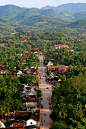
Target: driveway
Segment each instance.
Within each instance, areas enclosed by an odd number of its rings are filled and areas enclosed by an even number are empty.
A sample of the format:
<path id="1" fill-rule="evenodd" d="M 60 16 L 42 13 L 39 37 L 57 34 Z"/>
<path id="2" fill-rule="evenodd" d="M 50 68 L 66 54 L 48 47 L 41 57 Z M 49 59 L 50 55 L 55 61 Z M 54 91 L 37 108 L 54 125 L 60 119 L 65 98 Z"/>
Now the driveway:
<path id="1" fill-rule="evenodd" d="M 43 102 L 43 109 L 40 110 L 42 123 L 43 125 L 42 124 L 42 129 L 49 129 L 50 125 L 50 116 L 49 116 L 51 112 L 50 105 L 49 106 L 50 99 L 52 95 L 52 89 L 51 85 L 47 84 L 46 79 L 46 73 L 45 72 L 46 68 L 43 64 L 44 60 L 44 55 L 41 55 L 40 58 L 40 67 L 39 68 L 41 80 L 40 81 L 39 88 L 40 88 L 42 92 L 42 96 L 43 100 L 40 101 Z M 47 115 L 44 115 L 45 114 Z"/>

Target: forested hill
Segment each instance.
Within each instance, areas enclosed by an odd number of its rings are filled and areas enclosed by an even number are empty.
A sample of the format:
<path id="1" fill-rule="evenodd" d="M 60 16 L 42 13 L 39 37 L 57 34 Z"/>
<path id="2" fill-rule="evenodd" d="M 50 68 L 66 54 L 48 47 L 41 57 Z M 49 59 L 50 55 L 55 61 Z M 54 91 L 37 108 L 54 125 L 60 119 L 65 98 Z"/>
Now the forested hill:
<path id="1" fill-rule="evenodd" d="M 86 11 L 84 12 L 80 12 L 74 13 L 64 12 L 64 11 L 59 13 L 52 9 L 44 10 L 45 9 L 29 8 L 23 8 L 13 5 L 8 5 L 4 6 L 0 6 L 0 34 L 7 35 L 11 33 L 20 32 L 25 30 L 26 31 L 42 31 L 40 32 L 49 31 L 62 32 L 67 34 L 74 33 L 80 33 L 85 32 L 86 24 L 85 25 L 86 19 Z M 82 11 L 81 9 L 80 11 Z"/>
<path id="2" fill-rule="evenodd" d="M 53 9 L 56 7 L 50 8 L 52 7 L 43 9 L 33 8 L 23 8 L 13 5 L 0 6 L 0 16 L 1 18 L 5 18 L 9 20 L 13 20 L 15 17 L 15 19 L 19 17 L 19 16 L 23 16 L 24 17 L 25 15 L 30 16 L 33 14 L 36 15 L 41 15 L 48 16 L 64 20 L 70 20 L 68 21 L 72 20 L 75 20 L 86 19 L 86 8 L 85 8 L 82 6 L 85 6 L 86 7 L 86 6 L 85 2 L 84 4 L 79 4 L 81 3 L 77 4 L 69 4 L 58 6 L 59 10 L 62 10 L 57 12 L 57 10 Z M 74 13 L 75 8 L 76 10 Z M 63 6 L 63 10 L 62 8 Z M 81 9 L 82 8 L 84 9 Z"/>
<path id="3" fill-rule="evenodd" d="M 73 28 L 85 28 L 86 30 L 86 20 L 81 20 L 74 22 L 68 25 L 68 27 Z"/>
<path id="4" fill-rule="evenodd" d="M 0 36 L 3 35 L 8 35 L 12 33 L 20 32 L 25 31 L 36 31 L 41 32 L 39 31 L 44 32 L 48 31 L 55 32 L 60 32 L 65 33 L 69 35 L 70 34 L 77 33 L 81 33 L 86 31 L 86 20 L 80 20 L 72 23 L 68 22 L 64 22 L 64 21 L 59 19 L 58 21 L 56 18 L 54 18 L 46 16 L 44 17 L 43 15 L 39 16 L 41 15 L 36 15 L 34 18 L 33 16 L 26 18 L 28 17 L 25 17 L 25 22 L 24 21 L 20 19 L 18 22 L 18 23 L 14 21 L 14 22 L 11 21 L 6 19 L 0 18 Z M 26 19 L 27 18 L 27 21 Z"/>
<path id="5" fill-rule="evenodd" d="M 67 3 L 69 4 L 64 4 L 56 7 L 50 6 L 43 7 L 42 9 L 48 9 L 52 8 L 53 9 L 57 12 L 62 12 L 63 11 L 73 13 L 82 12 L 86 11 L 86 3 Z"/>
<path id="6" fill-rule="evenodd" d="M 38 15 L 38 14 L 41 15 L 53 17 L 58 18 L 65 18 L 62 16 L 54 10 L 53 9 L 45 10 L 40 9 L 36 8 L 21 8 L 17 6 L 13 5 L 8 5 L 4 6 L 0 6 L 0 17 L 8 19 L 12 20 L 11 19 L 20 15 L 24 15 L 28 14 L 29 15 L 33 14 Z"/>

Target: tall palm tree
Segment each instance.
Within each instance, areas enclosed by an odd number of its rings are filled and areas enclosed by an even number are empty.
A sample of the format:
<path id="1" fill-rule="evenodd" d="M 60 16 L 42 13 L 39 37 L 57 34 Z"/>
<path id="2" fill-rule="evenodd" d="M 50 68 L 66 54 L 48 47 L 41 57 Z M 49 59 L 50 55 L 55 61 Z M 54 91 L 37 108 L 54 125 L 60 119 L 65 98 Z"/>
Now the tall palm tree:
<path id="1" fill-rule="evenodd" d="M 2 116 L 2 120 L 3 118 L 3 113 L 6 109 L 5 101 L 1 100 L 0 105 L 0 109 Z"/>

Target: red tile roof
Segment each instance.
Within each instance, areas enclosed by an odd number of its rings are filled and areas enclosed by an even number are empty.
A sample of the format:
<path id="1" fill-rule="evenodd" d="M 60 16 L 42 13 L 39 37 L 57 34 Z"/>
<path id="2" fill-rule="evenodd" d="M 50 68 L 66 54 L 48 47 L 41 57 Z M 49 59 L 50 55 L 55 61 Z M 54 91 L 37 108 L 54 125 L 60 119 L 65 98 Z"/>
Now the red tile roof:
<path id="1" fill-rule="evenodd" d="M 66 49 L 70 51 L 72 49 Z"/>
<path id="2" fill-rule="evenodd" d="M 5 45 L 5 43 L 1 43 L 4 45 Z"/>
<path id="3" fill-rule="evenodd" d="M 4 65 L 0 64 L 1 67 L 4 67 Z"/>
<path id="4" fill-rule="evenodd" d="M 65 72 L 66 70 L 67 69 L 61 68 L 59 68 L 59 72 Z"/>
<path id="5" fill-rule="evenodd" d="M 39 47 L 34 47 L 36 48 L 31 48 L 25 50 L 27 51 L 28 50 L 37 49 Z"/>
<path id="6" fill-rule="evenodd" d="M 59 45 L 54 45 L 55 49 L 56 48 L 62 47 Z"/>
<path id="7" fill-rule="evenodd" d="M 84 53 L 84 55 L 80 54 L 79 56 L 86 56 Z"/>
<path id="8" fill-rule="evenodd" d="M 63 48 L 67 47 L 68 48 L 70 47 L 67 45 L 62 45 Z"/>
<path id="9" fill-rule="evenodd" d="M 13 123 L 13 127 L 25 127 L 25 124 L 23 123 Z"/>

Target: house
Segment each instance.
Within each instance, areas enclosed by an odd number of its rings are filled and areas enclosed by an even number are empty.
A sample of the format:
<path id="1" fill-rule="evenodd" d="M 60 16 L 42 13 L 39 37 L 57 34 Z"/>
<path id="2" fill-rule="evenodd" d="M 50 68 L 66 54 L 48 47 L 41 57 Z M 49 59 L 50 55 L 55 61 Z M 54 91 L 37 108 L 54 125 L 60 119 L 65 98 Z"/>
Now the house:
<path id="1" fill-rule="evenodd" d="M 52 71 L 49 76 L 49 78 L 53 78 L 54 77 L 54 73 Z"/>
<path id="2" fill-rule="evenodd" d="M 0 69 L 0 75 L 3 76 L 5 74 L 10 75 L 14 74 L 10 71 L 8 71 Z"/>
<path id="3" fill-rule="evenodd" d="M 36 66 L 31 66 L 30 69 L 31 70 L 31 74 L 33 74 L 34 73 L 35 74 L 34 72 L 36 72 L 36 74 L 37 75 L 37 71 Z"/>
<path id="4" fill-rule="evenodd" d="M 22 54 L 22 59 L 26 59 L 27 58 L 26 54 L 24 57 Z"/>
<path id="5" fill-rule="evenodd" d="M 65 68 L 58 68 L 58 73 L 61 74 L 59 73 L 63 73 L 67 72 L 67 69 Z"/>
<path id="6" fill-rule="evenodd" d="M 11 71 L 7 71 L 7 75 L 12 75 L 13 73 Z"/>
<path id="7" fill-rule="evenodd" d="M 47 69 L 50 71 L 54 70 L 54 67 L 51 65 L 50 67 L 49 65 Z"/>
<path id="8" fill-rule="evenodd" d="M 20 93 L 20 98 L 23 100 L 25 100 L 30 97 L 30 98 L 34 98 L 37 99 L 37 92 L 35 90 L 31 89 L 30 90 L 26 90 L 25 92 L 25 90 Z"/>
<path id="9" fill-rule="evenodd" d="M 86 33 L 79 33 L 79 35 L 86 36 Z"/>
<path id="10" fill-rule="evenodd" d="M 35 116 L 31 115 L 31 119 L 27 120 L 26 122 L 26 126 L 37 126 L 37 118 Z"/>
<path id="11" fill-rule="evenodd" d="M 38 57 L 39 57 L 39 53 L 38 52 L 34 52 L 34 54 Z"/>
<path id="12" fill-rule="evenodd" d="M 57 62 L 57 60 L 53 59 L 49 60 L 53 63 L 53 62 Z"/>
<path id="13" fill-rule="evenodd" d="M 20 53 L 16 55 L 21 56 L 24 54 Z"/>
<path id="14" fill-rule="evenodd" d="M 26 49 L 26 51 L 36 49 L 38 49 L 38 47 L 34 47 L 36 48 L 32 48 Z"/>
<path id="15" fill-rule="evenodd" d="M 34 108 L 37 107 L 37 102 L 25 102 L 27 103 L 23 103 L 23 107 L 26 107 L 28 111 L 30 108 Z"/>
<path id="16" fill-rule="evenodd" d="M 64 47 L 69 48 L 69 46 L 67 45 L 62 45 L 62 48 L 66 48 Z"/>
<path id="17" fill-rule="evenodd" d="M 22 91 L 26 89 L 28 87 L 29 87 L 27 83 L 27 85 L 25 84 L 18 84 L 18 88 Z"/>
<path id="18" fill-rule="evenodd" d="M 69 51 L 73 52 L 75 50 L 73 49 L 66 49 Z"/>
<path id="19" fill-rule="evenodd" d="M 23 119 L 21 120 L 26 121 L 31 118 L 32 111 L 14 111 L 14 116 L 16 120 L 18 120 Z"/>
<path id="20" fill-rule="evenodd" d="M 37 100 L 37 93 L 33 88 L 29 90 L 26 94 L 26 96 L 33 98 L 36 98 Z"/>
<path id="21" fill-rule="evenodd" d="M 17 77 L 21 77 L 19 76 L 23 74 L 22 71 L 19 70 L 17 73 Z"/>
<path id="22" fill-rule="evenodd" d="M 24 73 L 26 74 L 31 73 L 31 71 L 28 67 L 27 69 L 24 69 Z"/>
<path id="23" fill-rule="evenodd" d="M 26 65 L 27 63 L 26 62 L 22 62 L 22 65 Z"/>
<path id="24" fill-rule="evenodd" d="M 32 70 L 36 70 L 36 66 L 31 66 L 30 69 Z"/>
<path id="25" fill-rule="evenodd" d="M 12 123 L 14 124 L 10 125 L 10 127 L 14 127 L 20 129 L 24 129 L 25 125 L 25 123 Z"/>
<path id="26" fill-rule="evenodd" d="M 15 59 L 15 56 L 10 57 L 13 59 Z"/>
<path id="27" fill-rule="evenodd" d="M 4 70 L 0 70 L 0 74 L 2 75 L 8 72 Z"/>
<path id="28" fill-rule="evenodd" d="M 35 75 L 38 75 L 38 71 L 36 69 L 36 71 L 31 74 Z"/>
<path id="29" fill-rule="evenodd" d="M 55 50 L 56 49 L 60 49 L 62 47 L 59 45 L 54 45 Z"/>
<path id="30" fill-rule="evenodd" d="M 59 67 L 60 66 L 54 66 L 55 71 L 57 71 Z"/>
<path id="31" fill-rule="evenodd" d="M 28 53 L 28 51 L 24 51 L 25 55 L 29 54 Z"/>
<path id="32" fill-rule="evenodd" d="M 0 45 L 5 46 L 5 43 L 1 43 Z"/>
<path id="33" fill-rule="evenodd" d="M 55 85 L 56 84 L 58 83 L 59 78 L 57 76 L 53 78 L 51 78 L 51 84 Z"/>
<path id="34" fill-rule="evenodd" d="M 47 66 L 50 67 L 48 66 L 53 66 L 53 63 L 50 61 L 49 61 Z"/>
<path id="35" fill-rule="evenodd" d="M 21 100 L 22 103 L 31 102 L 37 102 L 37 99 L 29 97 L 28 98 L 22 99 Z"/>
<path id="36" fill-rule="evenodd" d="M 23 123 L 24 122 L 23 126 L 25 123 L 25 127 L 28 127 L 33 126 L 37 127 L 37 122 L 38 124 L 37 119 L 37 117 L 31 113 L 33 112 L 31 111 L 16 111 L 14 112 L 15 116 L 15 119 L 18 120 L 22 119 Z"/>
<path id="37" fill-rule="evenodd" d="M 74 40 L 72 37 L 71 40 Z"/>
<path id="38" fill-rule="evenodd" d="M 4 65 L 0 64 L 0 69 L 3 69 L 4 67 Z"/>
<path id="39" fill-rule="evenodd" d="M 25 39 L 23 40 L 20 41 L 22 42 L 26 42 L 28 40 Z"/>
<path id="40" fill-rule="evenodd" d="M 4 123 L 7 121 L 4 119 L 0 119 L 1 122 Z"/>
<path id="41" fill-rule="evenodd" d="M 8 112 L 10 113 L 5 113 L 4 118 L 6 119 L 11 118 L 9 119 L 14 119 L 14 113 L 12 112 Z"/>
<path id="42" fill-rule="evenodd" d="M 51 70 L 49 71 L 53 70 L 53 63 L 50 61 L 49 61 L 47 66 L 47 70 Z"/>
<path id="43" fill-rule="evenodd" d="M 0 120 L 0 128 L 5 128 L 5 126 Z"/>

